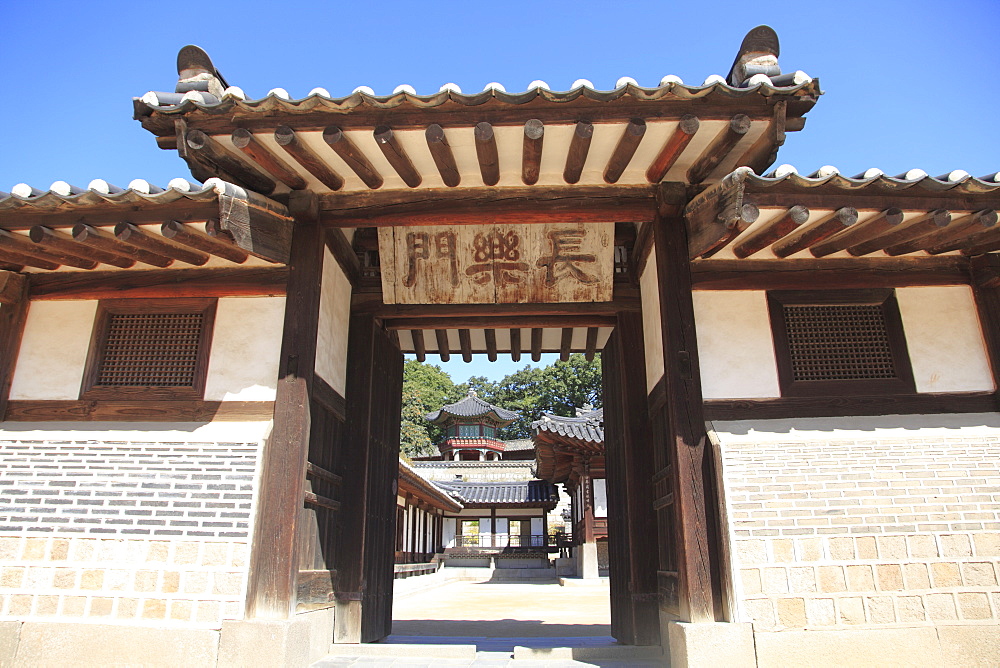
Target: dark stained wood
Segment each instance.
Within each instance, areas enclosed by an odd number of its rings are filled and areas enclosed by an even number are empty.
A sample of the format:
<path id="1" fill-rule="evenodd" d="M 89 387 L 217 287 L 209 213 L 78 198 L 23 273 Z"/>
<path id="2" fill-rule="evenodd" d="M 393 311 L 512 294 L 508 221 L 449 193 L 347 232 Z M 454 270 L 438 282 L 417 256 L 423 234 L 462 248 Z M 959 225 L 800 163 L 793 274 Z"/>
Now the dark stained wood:
<path id="1" fill-rule="evenodd" d="M 652 226 L 648 223 L 639 224 L 636 240 L 633 246 L 629 261 L 632 284 L 638 284 L 639 279 L 644 271 L 652 250 Z"/>
<path id="2" fill-rule="evenodd" d="M 413 166 L 407 154 L 393 133 L 392 129 L 387 126 L 380 126 L 374 129 L 373 135 L 376 143 L 389 163 L 404 182 L 411 188 L 415 188 L 421 184 L 422 180 L 420 175 Z"/>
<path id="3" fill-rule="evenodd" d="M 843 207 L 836 210 L 830 215 L 796 229 L 772 245 L 772 250 L 776 256 L 783 258 L 809 247 L 855 224 L 858 219 L 858 211 L 852 207 Z"/>
<path id="4" fill-rule="evenodd" d="M 323 479 L 338 485 L 342 484 L 343 480 L 341 476 L 320 467 L 312 462 L 308 462 L 307 465 L 306 472 L 308 476 Z"/>
<path id="5" fill-rule="evenodd" d="M 41 226 L 36 226 L 31 229 L 29 236 L 33 242 L 38 243 L 42 249 L 53 249 L 80 258 L 81 260 L 108 264 L 122 268 L 129 268 L 135 265 L 136 260 L 77 243 L 70 234 L 59 230 L 54 230 Z"/>
<path id="6" fill-rule="evenodd" d="M 598 328 L 590 327 L 587 331 L 586 340 L 585 359 L 588 361 L 592 361 L 596 355 L 596 351 L 599 331 Z"/>
<path id="7" fill-rule="evenodd" d="M 293 190 L 301 190 L 307 187 L 306 181 L 292 168 L 274 154 L 258 140 L 254 136 L 250 131 L 244 128 L 237 128 L 232 133 L 231 140 L 235 147 L 239 149 L 253 160 L 263 169 Z"/>
<path id="8" fill-rule="evenodd" d="M 410 332 L 416 358 L 420 362 L 424 362 L 426 358 L 426 349 L 424 339 L 424 334 L 423 330 L 417 329 L 412 329 Z"/>
<path id="9" fill-rule="evenodd" d="M 305 472 L 308 459 L 311 433 L 311 388 L 313 384 L 321 286 L 316 277 L 321 275 L 323 251 L 323 231 L 316 221 L 304 215 L 297 220 L 293 234 L 273 424 L 261 464 L 262 470 L 257 502 L 257 518 L 253 540 L 258 549 L 251 552 L 247 596 L 247 618 L 288 619 L 295 611 L 299 545 L 297 539 L 305 488 Z M 307 212 L 313 208 L 308 201 L 316 196 L 308 191 L 296 191 L 291 197 L 307 201 L 296 203 L 296 210 Z"/>
<path id="10" fill-rule="evenodd" d="M 521 353 L 521 332 L 519 328 L 510 329 L 511 355 L 512 361 L 516 362 L 520 361 Z"/>
<path id="11" fill-rule="evenodd" d="M 359 258 L 341 229 L 335 228 L 327 228 L 325 238 L 326 244 L 346 277 L 353 287 L 357 287 L 361 276 L 361 267 Z"/>
<path id="12" fill-rule="evenodd" d="M 522 182 L 526 185 L 533 185 L 538 182 L 544 139 L 544 124 L 539 119 L 530 119 L 524 124 L 522 148 Z"/>
<path id="13" fill-rule="evenodd" d="M 723 133 L 714 140 L 687 172 L 687 181 L 691 184 L 699 184 L 709 176 L 729 154 L 750 129 L 752 120 L 745 114 L 737 114 L 731 118 L 729 123 Z"/>
<path id="14" fill-rule="evenodd" d="M 325 161 L 299 139 L 293 129 L 285 125 L 280 125 L 274 131 L 274 138 L 277 144 L 283 148 L 290 156 L 325 186 L 336 191 L 343 187 L 344 182 L 342 178 L 331 169 Z"/>
<path id="15" fill-rule="evenodd" d="M 510 304 L 384 304 L 380 301 L 366 301 L 356 300 L 352 306 L 352 312 L 369 312 L 383 319 L 425 318 L 464 318 L 482 316 L 613 316 L 622 311 L 641 311 L 641 300 L 636 296 L 630 295 L 626 297 L 617 297 L 611 302 L 568 302 L 537 304 L 530 303 Z"/>
<path id="16" fill-rule="evenodd" d="M 1000 256 L 991 254 L 972 258 L 970 265 L 972 277 L 972 288 L 982 333 L 985 344 L 995 388 L 993 394 L 996 406 L 1000 391 Z M 985 410 L 993 411 L 996 407 Z"/>
<path id="17" fill-rule="evenodd" d="M 59 263 L 49 261 L 25 255 L 6 249 L 0 249 L 0 263 L 5 271 L 19 271 L 26 266 L 52 270 L 56 269 L 60 266 Z"/>
<path id="18" fill-rule="evenodd" d="M 115 237 L 120 241 L 153 253 L 193 265 L 198 266 L 204 265 L 210 259 L 208 254 L 167 240 L 162 237 L 156 236 L 130 223 L 118 223 L 114 231 Z"/>
<path id="19" fill-rule="evenodd" d="M 166 268 L 174 262 L 173 258 L 146 250 L 123 242 L 111 234 L 103 230 L 82 223 L 75 226 L 72 231 L 72 238 L 79 243 L 106 252 L 115 254 L 154 266 L 162 268 Z"/>
<path id="20" fill-rule="evenodd" d="M 496 331 L 493 329 L 484 330 L 488 361 L 495 362 L 498 356 L 496 337 Z"/>
<path id="21" fill-rule="evenodd" d="M 532 361 L 536 362 L 540 361 L 542 346 L 542 339 L 543 329 L 536 327 L 531 329 L 531 355 Z"/>
<path id="22" fill-rule="evenodd" d="M 449 328 L 456 329 L 460 326 L 471 328 L 495 328 L 502 327 L 545 328 L 580 327 L 605 327 L 614 326 L 615 320 L 614 316 L 580 314 L 582 315 L 550 316 L 543 315 L 505 316 L 469 316 L 463 319 L 426 317 L 422 318 L 384 319 L 384 326 L 389 330 L 414 329 L 434 329 Z"/>
<path id="23" fill-rule="evenodd" d="M 425 137 L 428 147 L 443 182 L 449 187 L 457 187 L 462 180 L 456 164 L 455 159 L 444 130 L 441 125 L 434 123 L 425 128 Z"/>
<path id="24" fill-rule="evenodd" d="M 774 106 L 773 117 L 767 128 L 747 151 L 737 161 L 736 166 L 749 166 L 758 174 L 763 174 L 768 166 L 774 162 L 779 148 L 784 144 L 786 133 L 787 101 L 778 99 Z"/>
<path id="25" fill-rule="evenodd" d="M 903 221 L 903 213 L 900 209 L 893 207 L 880 212 L 875 216 L 861 223 L 856 224 L 837 234 L 814 244 L 810 248 L 810 253 L 815 257 L 824 257 L 838 251 L 844 250 L 860 242 L 868 241 L 898 227 Z"/>
<path id="26" fill-rule="evenodd" d="M 447 334 L 447 330 L 443 329 L 435 329 L 435 334 L 439 356 L 442 362 L 446 362 L 450 360 L 450 352 Z M 426 329 L 426 326 L 421 328 Z"/>
<path id="27" fill-rule="evenodd" d="M 346 410 L 346 401 L 344 397 L 320 376 L 318 374 L 313 376 L 312 394 L 311 398 L 314 403 L 318 404 L 331 413 L 336 419 L 341 421 L 346 420 L 347 415 Z M 307 473 L 311 468 L 307 467 Z"/>
<path id="28" fill-rule="evenodd" d="M 750 171 L 745 167 L 724 176 L 718 183 L 703 190 L 683 206 L 683 214 L 687 222 L 690 258 L 710 256 L 725 246 L 757 219 L 760 210 L 744 197 L 746 183 L 750 176 Z M 661 211 L 661 215 L 667 216 L 673 215 L 668 212 Z M 661 190 L 667 186 L 660 185 Z M 672 198 L 676 198 L 676 194 L 672 194 Z"/>
<path id="29" fill-rule="evenodd" d="M 235 244 L 252 255 L 271 262 L 287 263 L 289 258 L 293 224 L 288 209 L 279 210 L 276 206 L 253 193 L 248 193 L 245 201 L 222 194 L 219 201 L 220 215 L 218 219 L 210 218 L 206 223 L 206 232 L 211 236 L 217 236 L 219 231 L 225 231 L 232 239 Z M 290 206 L 299 201 L 290 195 Z"/>
<path id="30" fill-rule="evenodd" d="M 472 358 L 471 335 L 469 329 L 460 328 L 458 331 L 461 352 L 463 361 L 467 363 L 471 362 Z"/>
<path id="31" fill-rule="evenodd" d="M 210 168 L 229 176 L 238 184 L 247 186 L 251 189 L 266 195 L 272 193 L 276 186 L 275 181 L 259 172 L 230 153 L 215 140 L 200 129 L 187 131 L 185 139 L 185 144 L 190 154 L 196 157 L 198 161 Z"/>
<path id="32" fill-rule="evenodd" d="M 574 184 L 579 181 L 586 161 L 593 135 L 593 123 L 589 121 L 578 121 L 575 126 L 568 153 L 563 175 L 565 183 Z"/>
<path id="33" fill-rule="evenodd" d="M 745 258 L 775 242 L 799 227 L 809 219 L 809 211 L 806 207 L 795 205 L 788 209 L 785 214 L 757 228 L 752 232 L 743 237 L 733 248 L 733 253 L 739 258 Z"/>
<path id="34" fill-rule="evenodd" d="M 634 155 L 646 131 L 646 124 L 644 119 L 631 119 L 626 125 L 624 131 L 610 157 L 603 176 L 605 182 L 611 184 L 618 181 Z"/>
<path id="35" fill-rule="evenodd" d="M 380 188 L 385 181 L 361 150 L 358 149 L 340 127 L 330 126 L 323 130 L 323 139 L 347 164 L 368 187 L 374 189 Z"/>
<path id="36" fill-rule="evenodd" d="M 561 361 L 567 361 L 570 355 L 572 343 L 573 328 L 563 328 L 561 334 L 561 339 L 559 355 Z"/>
<path id="37" fill-rule="evenodd" d="M 970 256 L 976 256 L 1000 250 L 1000 229 L 995 228 L 970 238 L 963 247 L 959 249 L 963 255 Z"/>
<path id="38" fill-rule="evenodd" d="M 67 422 L 127 422 L 131 421 L 157 422 L 267 421 L 272 418 L 274 405 L 271 401 L 229 401 L 159 400 L 17 400 L 9 402 L 5 419 L 12 421 Z"/>
<path id="39" fill-rule="evenodd" d="M 755 420 L 788 418 L 929 414 L 996 412 L 997 400 L 993 392 L 959 392 L 955 393 L 919 393 L 903 395 L 854 396 L 832 397 L 787 397 L 775 399 L 749 400 L 707 400 L 704 407 L 705 418 L 709 420 Z"/>
<path id="40" fill-rule="evenodd" d="M 153 270 L 125 273 L 116 271 L 62 272 L 47 274 L 34 274 L 30 276 L 32 300 L 132 298 L 267 296 L 283 296 L 289 272 L 285 267 L 242 268 L 179 269 L 163 271 Z"/>
<path id="41" fill-rule="evenodd" d="M 188 246 L 196 250 L 214 255 L 238 264 L 244 263 L 250 255 L 232 243 L 211 236 L 189 225 L 176 221 L 168 221 L 162 224 L 160 232 L 163 237 L 174 242 Z"/>
<path id="42" fill-rule="evenodd" d="M 678 124 L 656 157 L 650 164 L 646 173 L 647 180 L 651 183 L 659 183 L 675 163 L 698 131 L 700 126 L 699 120 L 695 115 L 687 114 L 679 119 Z"/>
<path id="43" fill-rule="evenodd" d="M 951 223 L 951 214 L 948 210 L 938 209 L 927 213 L 921 216 L 871 239 L 860 242 L 847 248 L 848 253 L 853 256 L 863 256 L 891 246 L 918 238 L 946 227 Z"/>
<path id="44" fill-rule="evenodd" d="M 500 177 L 498 151 L 493 128 L 489 122 L 478 122 L 474 129 L 474 137 L 477 156 L 483 183 L 488 186 L 493 186 L 497 184 Z"/>
<path id="45" fill-rule="evenodd" d="M 918 251 L 942 248 L 949 248 L 953 242 L 959 241 L 979 232 L 987 230 L 995 226 L 997 222 L 997 213 L 993 210 L 981 210 L 953 219 L 947 227 L 933 230 L 928 234 L 911 240 L 891 245 L 883 249 L 886 255 L 896 256 Z"/>
<path id="46" fill-rule="evenodd" d="M 10 410 L 9 397 L 12 380 L 19 353 L 29 306 L 29 283 L 23 275 L 3 272 L 3 285 L 0 289 L 0 338 L 0 421 L 10 418 Z"/>
<path id="47" fill-rule="evenodd" d="M 327 497 L 310 492 L 304 492 L 304 503 L 308 505 L 320 506 L 321 507 L 333 510 L 339 510 L 341 506 L 339 502 Z"/>
<path id="48" fill-rule="evenodd" d="M 321 197 L 322 221 L 326 226 L 351 227 L 468 224 L 618 222 L 624 223 L 650 221 L 655 214 L 655 189 L 651 186 L 605 186 L 545 186 L 506 188 L 464 188 L 460 190 L 370 191 L 340 194 L 335 198 Z"/>
<path id="49" fill-rule="evenodd" d="M 46 268 L 56 268 L 49 265 L 66 265 L 82 269 L 94 269 L 99 264 L 93 260 L 87 260 L 52 247 L 44 248 L 32 242 L 29 237 L 9 232 L 5 230 L 0 230 L 0 258 L 19 264 L 22 258 L 26 259 L 33 258 L 34 262 L 22 262 L 30 266 L 38 266 L 39 261 L 46 264 Z"/>
<path id="50" fill-rule="evenodd" d="M 904 287 L 918 285 L 960 285 L 969 283 L 968 259 L 961 257 L 948 256 L 936 258 L 923 258 L 917 263 L 908 258 L 892 258 L 878 257 L 850 259 L 846 258 L 766 260 L 700 260 L 692 264 L 692 280 L 698 289 L 717 290 L 842 289 L 874 287 Z"/>

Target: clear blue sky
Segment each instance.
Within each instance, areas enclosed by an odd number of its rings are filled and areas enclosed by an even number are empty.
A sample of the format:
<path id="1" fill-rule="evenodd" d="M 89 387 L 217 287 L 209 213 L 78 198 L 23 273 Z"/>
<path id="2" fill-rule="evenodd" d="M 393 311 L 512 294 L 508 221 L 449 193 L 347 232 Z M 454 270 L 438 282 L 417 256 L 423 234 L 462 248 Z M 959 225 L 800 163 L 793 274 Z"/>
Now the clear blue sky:
<path id="1" fill-rule="evenodd" d="M 801 133 L 791 133 L 778 158 L 806 172 L 831 163 L 850 176 L 875 165 L 893 175 L 918 166 L 935 176 L 959 168 L 979 176 L 1000 170 L 1000 85 L 996 75 L 1000 10 L 999 1 L 700 2 L 468 2 L 214 2 L 210 3 L 36 2 L 0 0 L 4 25 L 0 48 L 0 70 L 5 73 L 0 112 L 0 191 L 22 181 L 45 190 L 56 179 L 83 186 L 96 177 L 123 186 L 136 177 L 164 185 L 173 177 L 190 175 L 175 153 L 161 150 L 132 117 L 131 98 L 152 90 L 173 90 L 177 49 L 190 42 L 205 48 L 227 80 L 256 98 L 279 86 L 300 98 L 319 85 L 339 97 L 364 84 L 385 95 L 404 82 L 427 94 L 452 81 L 471 93 L 496 80 L 510 91 L 523 91 L 533 79 L 540 79 L 562 91 L 582 77 L 607 90 L 626 74 L 651 87 L 668 73 L 698 85 L 711 73 L 726 75 L 744 33 L 762 22 L 775 28 L 781 41 L 780 64 L 785 71 L 802 70 L 819 79 L 825 92 Z M 470 366 L 452 375 L 510 372 L 496 365 L 478 371 Z"/>

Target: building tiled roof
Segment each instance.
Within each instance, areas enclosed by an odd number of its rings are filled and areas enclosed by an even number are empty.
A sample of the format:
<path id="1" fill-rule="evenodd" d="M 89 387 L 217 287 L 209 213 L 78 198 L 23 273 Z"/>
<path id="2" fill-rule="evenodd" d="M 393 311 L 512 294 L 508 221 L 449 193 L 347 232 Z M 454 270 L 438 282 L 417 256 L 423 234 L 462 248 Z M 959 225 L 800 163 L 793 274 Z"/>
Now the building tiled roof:
<path id="1" fill-rule="evenodd" d="M 554 504 L 559 500 L 555 486 L 548 482 L 540 480 L 504 482 L 436 482 L 437 486 L 445 490 L 463 504 L 487 505 L 498 504 L 518 504 L 529 505 Z"/>
<path id="2" fill-rule="evenodd" d="M 858 191 L 877 192 L 924 191 L 920 194 L 945 191 L 956 194 L 971 194 L 992 193 L 1000 191 L 1000 172 L 977 178 L 962 170 L 956 170 L 934 178 L 921 169 L 912 169 L 895 177 L 887 175 L 877 168 L 870 168 L 861 174 L 851 177 L 842 175 L 836 167 L 826 166 L 806 175 L 800 174 L 794 166 L 783 164 L 764 176 L 759 176 L 750 171 L 745 172 L 748 184 L 763 189 L 783 184 L 809 189 L 821 187 Z"/>
<path id="3" fill-rule="evenodd" d="M 424 418 L 431 422 L 439 422 L 449 415 L 457 417 L 476 417 L 488 415 L 492 413 L 499 421 L 509 423 L 521 416 L 517 413 L 495 406 L 479 398 L 471 389 L 469 394 L 458 402 L 446 405 L 437 411 L 427 414 Z"/>
<path id="4" fill-rule="evenodd" d="M 60 181 L 54 182 L 46 192 L 23 183 L 14 186 L 11 193 L 0 192 L 0 210 L 9 211 L 28 208 L 35 209 L 49 209 L 58 207 L 61 211 L 108 203 L 124 206 L 143 203 L 164 204 L 183 199 L 194 201 L 212 201 L 219 195 L 239 188 L 216 178 L 210 179 L 203 185 L 195 184 L 185 179 L 172 179 L 165 189 L 141 179 L 135 179 L 124 189 L 113 185 L 102 179 L 93 179 L 85 189 Z"/>
<path id="5" fill-rule="evenodd" d="M 504 442 L 504 452 L 510 452 L 532 450 L 534 446 L 532 439 L 517 439 L 515 440 L 509 440 Z"/>
<path id="6" fill-rule="evenodd" d="M 543 431 L 578 440 L 593 443 L 604 443 L 603 414 L 603 408 L 595 410 L 584 413 L 576 417 L 564 417 L 546 413 L 543 418 L 532 423 L 533 433 Z"/>

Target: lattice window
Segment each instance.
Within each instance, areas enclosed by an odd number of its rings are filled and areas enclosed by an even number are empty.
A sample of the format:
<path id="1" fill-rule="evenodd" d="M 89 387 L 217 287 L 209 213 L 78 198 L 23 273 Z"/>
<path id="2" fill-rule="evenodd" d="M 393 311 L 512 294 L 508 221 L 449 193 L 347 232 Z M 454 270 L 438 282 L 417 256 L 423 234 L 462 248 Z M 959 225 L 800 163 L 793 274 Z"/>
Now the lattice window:
<path id="1" fill-rule="evenodd" d="M 783 396 L 811 396 L 857 394 L 912 393 L 914 389 L 900 317 L 893 293 L 889 290 L 832 292 L 769 292 L 769 299 L 776 354 Z"/>
<path id="2" fill-rule="evenodd" d="M 215 300 L 102 301 L 97 319 L 85 387 L 82 395 L 88 398 L 142 393 L 143 398 L 178 397 L 201 398 L 207 361 L 208 348 L 214 316 Z"/>

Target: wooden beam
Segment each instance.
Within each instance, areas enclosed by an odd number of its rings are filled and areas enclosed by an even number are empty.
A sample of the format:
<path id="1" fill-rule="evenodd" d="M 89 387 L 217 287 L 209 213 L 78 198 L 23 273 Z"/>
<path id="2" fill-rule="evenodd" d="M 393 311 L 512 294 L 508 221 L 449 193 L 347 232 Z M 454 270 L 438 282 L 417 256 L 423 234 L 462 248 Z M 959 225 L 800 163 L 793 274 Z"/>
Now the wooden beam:
<path id="1" fill-rule="evenodd" d="M 802 250 L 855 224 L 858 219 L 858 211 L 851 207 L 842 207 L 831 214 L 811 223 L 799 227 L 772 245 L 772 250 L 777 257 L 783 258 Z"/>
<path id="2" fill-rule="evenodd" d="M 458 332 L 462 357 L 464 362 L 468 363 L 472 361 L 471 335 L 469 329 L 461 328 Z"/>
<path id="3" fill-rule="evenodd" d="M 341 189 L 344 184 L 343 179 L 330 168 L 324 159 L 319 156 L 299 139 L 293 129 L 285 125 L 280 125 L 274 131 L 274 139 L 290 156 L 313 176 L 328 188 L 335 191 Z"/>
<path id="4" fill-rule="evenodd" d="M 416 188 L 421 184 L 422 180 L 420 175 L 413 166 L 407 154 L 393 133 L 391 128 L 383 125 L 375 128 L 373 135 L 376 143 L 389 163 L 404 182 L 411 188 Z"/>
<path id="5" fill-rule="evenodd" d="M 677 126 L 671 134 L 657 156 L 650 164 L 646 173 L 647 180 L 651 183 L 659 183 L 675 163 L 698 131 L 700 126 L 699 120 L 695 115 L 687 114 L 679 119 Z"/>
<path id="6" fill-rule="evenodd" d="M 478 163 L 484 184 L 492 187 L 498 183 L 500 176 L 497 144 L 492 125 L 487 122 L 479 122 L 474 129 L 474 137 Z"/>
<path id="7" fill-rule="evenodd" d="M 753 173 L 747 168 L 739 168 L 721 179 L 717 184 L 707 188 L 683 205 L 683 213 L 688 227 L 689 257 L 710 256 L 725 246 L 759 217 L 759 209 L 744 197 L 746 182 Z M 678 193 L 670 193 L 671 199 L 678 199 Z M 662 183 L 658 188 L 662 191 L 666 186 Z M 661 215 L 673 215 L 662 210 Z M 667 193 L 661 193 L 661 200 Z M 679 203 L 673 208 L 681 208 Z"/>
<path id="8" fill-rule="evenodd" d="M 767 128 L 754 143 L 737 161 L 736 166 L 748 166 L 758 174 L 763 174 L 767 167 L 772 164 L 777 156 L 778 149 L 785 143 L 787 114 L 787 101 L 782 99 L 775 102 L 773 109 L 773 117 Z"/>
<path id="9" fill-rule="evenodd" d="M 359 150 L 341 128 L 334 126 L 330 126 L 323 130 L 323 139 L 344 161 L 369 188 L 376 189 L 380 188 L 384 182 L 383 178 L 360 149 Z"/>
<path id="10" fill-rule="evenodd" d="M 595 358 L 599 331 L 597 327 L 591 327 L 587 329 L 585 357 L 586 361 L 591 361 Z"/>
<path id="11" fill-rule="evenodd" d="M 496 337 L 496 331 L 490 328 L 484 330 L 488 361 L 493 362 L 497 361 L 498 355 Z"/>
<path id="12" fill-rule="evenodd" d="M 973 227 L 965 237 L 942 242 L 926 248 L 927 253 L 934 255 L 950 251 L 969 248 L 975 251 L 979 248 L 990 248 L 998 235 L 1000 227 L 996 225 L 997 215 L 994 210 L 992 213 L 981 213 L 978 219 L 979 227 Z M 977 251 L 970 254 L 978 254 Z"/>
<path id="13" fill-rule="evenodd" d="M 426 128 L 425 137 L 429 150 L 443 182 L 449 187 L 457 187 L 461 181 L 461 177 L 452 151 L 443 128 L 438 123 L 433 123 Z"/>
<path id="14" fill-rule="evenodd" d="M 307 188 L 306 181 L 293 169 L 282 160 L 276 156 L 265 146 L 248 130 L 244 128 L 238 128 L 233 131 L 231 138 L 233 145 L 247 155 L 263 169 L 294 191 Z"/>
<path id="15" fill-rule="evenodd" d="M 490 315 L 488 316 L 469 316 L 462 319 L 444 318 L 430 316 L 421 318 L 384 319 L 384 327 L 389 330 L 399 330 L 416 328 L 430 330 L 456 329 L 463 327 L 480 329 L 505 327 L 530 328 L 595 327 L 614 327 L 614 316 L 598 315 L 582 315 L 554 316 L 542 315 L 504 316 Z"/>
<path id="16" fill-rule="evenodd" d="M 637 118 L 629 121 L 626 125 L 624 131 L 610 157 L 604 172 L 603 178 L 606 183 L 612 184 L 618 181 L 634 155 L 646 131 L 645 119 Z"/>
<path id="17" fill-rule="evenodd" d="M 739 258 L 745 258 L 779 240 L 799 227 L 809 219 L 809 210 L 805 207 L 796 205 L 788 209 L 785 214 L 765 224 L 758 227 L 753 231 L 741 238 L 740 242 L 733 247 L 733 253 Z"/>
<path id="18" fill-rule="evenodd" d="M 214 255 L 238 264 L 244 263 L 250 255 L 232 243 L 211 236 L 192 226 L 176 221 L 168 221 L 162 224 L 160 232 L 164 238 L 200 251 Z"/>
<path id="19" fill-rule="evenodd" d="M 984 341 L 995 389 L 993 393 L 995 403 L 1000 394 L 1000 256 L 990 254 L 975 257 L 970 261 L 971 283 L 980 324 L 980 328 Z"/>
<path id="20" fill-rule="evenodd" d="M 758 420 L 791 418 L 894 415 L 919 415 L 997 412 L 997 400 L 994 392 L 958 392 L 954 393 L 918 393 L 906 395 L 853 396 L 847 397 L 790 397 L 756 400 L 707 400 L 704 407 L 705 418 L 709 420 Z"/>
<path id="21" fill-rule="evenodd" d="M 416 358 L 420 362 L 424 362 L 426 358 L 426 350 L 423 330 L 417 329 L 412 329 L 410 332 Z"/>
<path id="22" fill-rule="evenodd" d="M 122 242 L 162 256 L 166 256 L 185 263 L 197 266 L 205 265 L 209 258 L 209 254 L 195 250 L 153 235 L 134 225 L 126 222 L 117 224 L 114 231 L 116 239 Z"/>
<path id="23" fill-rule="evenodd" d="M 382 319 L 400 319 L 455 318 L 460 321 L 471 317 L 532 316 L 547 318 L 561 316 L 603 316 L 614 317 L 619 311 L 641 311 L 641 299 L 636 295 L 616 299 L 609 302 L 583 302 L 488 304 L 384 304 L 380 301 L 357 301 L 352 308 L 352 312 L 369 312 Z"/>
<path id="24" fill-rule="evenodd" d="M 522 154 L 522 182 L 526 185 L 533 185 L 538 182 L 544 139 L 544 124 L 539 119 L 530 119 L 525 123 L 523 131 Z"/>
<path id="25" fill-rule="evenodd" d="M 812 245 L 809 250 L 814 257 L 824 257 L 838 251 L 844 250 L 857 243 L 870 240 L 896 228 L 904 221 L 903 213 L 900 209 L 893 207 L 880 212 L 872 218 L 860 223 L 850 226 L 845 230 Z"/>
<path id="26" fill-rule="evenodd" d="M 561 361 L 568 361 L 570 355 L 572 342 L 573 328 L 566 327 L 562 329 L 561 336 L 560 350 L 559 353 Z"/>
<path id="27" fill-rule="evenodd" d="M 273 192 L 276 186 L 275 181 L 263 175 L 227 151 L 214 139 L 201 130 L 196 129 L 187 131 L 185 139 L 186 146 L 195 157 L 202 163 L 206 163 L 215 170 L 223 172 L 223 178 L 227 175 L 237 182 L 265 195 Z"/>
<path id="28" fill-rule="evenodd" d="M 542 345 L 542 336 L 543 332 L 542 328 L 536 327 L 531 329 L 531 355 L 532 361 L 536 362 L 540 361 Z"/>
<path id="29" fill-rule="evenodd" d="M 445 329 L 438 329 L 434 328 L 439 356 L 442 362 L 448 362 L 450 359 L 450 353 L 447 332 Z M 423 329 L 427 329 L 427 327 L 420 327 Z"/>
<path id="30" fill-rule="evenodd" d="M 130 268 L 135 264 L 135 260 L 77 243 L 72 236 L 62 231 L 53 230 L 43 226 L 36 226 L 31 229 L 29 236 L 33 242 L 38 243 L 43 250 L 47 248 L 56 250 L 80 258 L 81 260 L 108 264 L 122 268 Z"/>
<path id="31" fill-rule="evenodd" d="M 359 258 L 341 229 L 335 228 L 327 228 L 325 239 L 326 244 L 346 277 L 353 287 L 357 287 L 361 277 L 361 267 Z"/>
<path id="32" fill-rule="evenodd" d="M 724 160 L 751 128 L 751 120 L 746 114 L 737 114 L 731 118 L 724 132 L 703 152 L 701 158 L 687 171 L 687 181 L 691 184 L 698 184 L 705 180 L 719 165 Z"/>
<path id="33" fill-rule="evenodd" d="M 516 362 L 520 361 L 521 353 L 521 332 L 520 328 L 512 328 L 510 331 L 510 350 L 512 361 Z"/>
<path id="34" fill-rule="evenodd" d="M 98 263 L 92 260 L 85 260 L 77 256 L 62 252 L 57 249 L 44 249 L 31 241 L 29 237 L 9 232 L 5 230 L 0 230 L 0 256 L 11 262 L 33 266 L 39 266 L 39 261 L 46 264 L 42 268 L 57 268 L 50 265 L 66 265 L 82 269 L 95 269 Z M 22 259 L 33 260 L 21 262 Z"/>
<path id="35" fill-rule="evenodd" d="M 32 300 L 138 298 L 265 296 L 284 296 L 289 271 L 284 267 L 221 267 L 210 268 L 132 271 L 127 273 L 116 271 L 62 272 L 30 275 Z"/>
<path id="36" fill-rule="evenodd" d="M 164 268 L 169 266 L 174 262 L 173 258 L 150 252 L 120 241 L 114 236 L 102 230 L 86 224 L 77 224 L 72 231 L 72 238 L 79 243 L 105 252 L 111 253 L 157 267 Z"/>
<path id="37" fill-rule="evenodd" d="M 960 249 L 963 255 L 971 257 L 994 252 L 1000 250 L 1000 229 L 994 228 L 995 229 L 977 235 L 969 239 L 966 246 Z"/>
<path id="38" fill-rule="evenodd" d="M 0 288 L 0 337 L 0 421 L 7 419 L 9 396 L 13 376 L 20 350 L 29 305 L 28 282 L 23 275 L 4 272 L 2 289 Z"/>
<path id="39" fill-rule="evenodd" d="M 567 156 L 563 175 L 565 183 L 574 184 L 580 180 L 589 150 L 593 135 L 593 123 L 588 121 L 578 121 L 575 126 Z"/>
<path id="40" fill-rule="evenodd" d="M 946 227 L 951 223 L 951 214 L 948 210 L 937 209 L 890 230 L 886 233 L 869 240 L 862 241 L 846 249 L 851 256 L 863 256 L 891 246 L 918 238 Z"/>
<path id="41" fill-rule="evenodd" d="M 913 239 L 888 246 L 884 249 L 885 255 L 896 256 L 931 248 L 944 244 L 948 244 L 955 240 L 963 239 L 970 235 L 993 227 L 997 221 L 997 213 L 992 210 L 981 210 L 953 219 L 950 225 Z"/>
<path id="42" fill-rule="evenodd" d="M 191 400 L 11 400 L 7 406 L 5 420 L 27 422 L 168 422 L 266 421 L 272 418 L 274 410 L 274 401 L 213 401 Z"/>
<path id="43" fill-rule="evenodd" d="M 644 222 L 652 220 L 655 214 L 655 189 L 651 186 L 543 186 L 508 188 L 472 188 L 457 190 L 380 191 L 359 193 L 345 193 L 334 198 L 321 198 L 322 220 L 325 225 L 350 228 L 412 225 L 584 223 L 589 222 Z"/>

